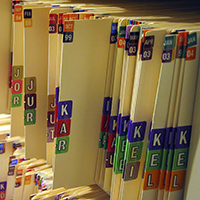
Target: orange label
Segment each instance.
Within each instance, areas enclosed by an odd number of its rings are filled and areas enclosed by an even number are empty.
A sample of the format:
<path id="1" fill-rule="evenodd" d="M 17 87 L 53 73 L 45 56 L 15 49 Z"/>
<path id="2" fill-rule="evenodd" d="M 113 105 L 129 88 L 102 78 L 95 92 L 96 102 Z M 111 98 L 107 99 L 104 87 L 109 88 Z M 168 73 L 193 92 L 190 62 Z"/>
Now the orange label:
<path id="1" fill-rule="evenodd" d="M 150 171 L 146 171 L 144 177 L 143 190 L 156 189 L 158 187 L 159 181 L 160 170 L 154 170 Z"/>
<path id="2" fill-rule="evenodd" d="M 63 16 L 63 24 L 65 20 L 69 20 L 69 14 L 64 13 Z"/>
<path id="3" fill-rule="evenodd" d="M 14 14 L 14 22 L 22 22 L 22 14 L 21 13 L 18 13 Z"/>
<path id="4" fill-rule="evenodd" d="M 182 170 L 178 171 L 172 171 L 172 173 L 171 177 L 169 190 L 170 192 L 173 191 L 177 191 L 182 189 L 184 184 L 186 172 L 186 170 Z"/>
<path id="5" fill-rule="evenodd" d="M 23 170 L 21 169 L 19 170 L 17 170 L 17 176 L 22 175 L 23 174 Z"/>
<path id="6" fill-rule="evenodd" d="M 22 14 L 22 6 L 18 5 L 15 5 L 14 10 L 14 14 L 18 13 Z"/>
<path id="7" fill-rule="evenodd" d="M 125 38 L 123 37 L 119 37 L 118 40 L 118 48 L 125 48 Z"/>
<path id="8" fill-rule="evenodd" d="M 187 38 L 188 32 L 182 32 L 178 33 L 178 41 L 177 45 L 180 46 L 187 45 Z"/>
<path id="9" fill-rule="evenodd" d="M 33 24 L 32 23 L 32 19 L 24 19 L 24 27 L 29 28 L 30 26 L 31 28 Z"/>
<path id="10" fill-rule="evenodd" d="M 188 47 L 186 53 L 186 60 L 192 60 L 196 58 L 196 47 Z"/>
<path id="11" fill-rule="evenodd" d="M 79 15 L 75 13 L 71 14 L 69 14 L 69 20 L 78 20 L 79 19 Z"/>
<path id="12" fill-rule="evenodd" d="M 84 19 L 91 19 L 89 18 L 95 15 L 93 14 L 84 14 Z"/>
<path id="13" fill-rule="evenodd" d="M 160 175 L 159 188 L 161 190 L 165 188 L 165 184 L 166 174 L 166 170 L 161 170 Z"/>
<path id="14" fill-rule="evenodd" d="M 74 21 L 64 21 L 64 32 L 73 32 L 74 30 Z"/>
<path id="15" fill-rule="evenodd" d="M 25 176 L 25 183 L 23 184 L 28 185 L 31 183 L 31 175 L 27 175 L 29 176 Z"/>

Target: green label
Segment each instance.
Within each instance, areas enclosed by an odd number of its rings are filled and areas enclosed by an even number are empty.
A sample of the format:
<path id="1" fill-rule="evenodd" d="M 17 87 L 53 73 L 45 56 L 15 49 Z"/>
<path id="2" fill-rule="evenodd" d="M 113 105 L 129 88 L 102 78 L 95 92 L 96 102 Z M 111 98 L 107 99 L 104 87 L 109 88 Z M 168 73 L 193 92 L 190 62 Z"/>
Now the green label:
<path id="1" fill-rule="evenodd" d="M 24 110 L 24 125 L 32 125 L 36 123 L 36 110 Z"/>
<path id="2" fill-rule="evenodd" d="M 167 162 L 167 171 L 171 171 L 172 169 L 172 162 L 174 154 L 174 150 L 169 149 L 168 157 Z"/>
<path id="3" fill-rule="evenodd" d="M 104 135 L 103 140 L 103 147 L 106 151 L 107 149 L 108 139 L 108 135 L 107 131 Z"/>
<path id="4" fill-rule="evenodd" d="M 175 39 L 176 37 L 172 35 L 168 36 L 169 35 L 165 36 L 164 43 L 164 49 L 173 49 L 175 46 Z"/>
<path id="5" fill-rule="evenodd" d="M 136 142 L 132 143 L 128 142 L 128 149 L 126 157 L 127 162 L 137 161 L 141 159 L 142 150 L 143 144 L 143 142 Z"/>
<path id="6" fill-rule="evenodd" d="M 161 170 L 166 170 L 167 168 L 167 163 L 168 157 L 169 149 L 163 149 L 163 155 L 162 159 Z"/>
<path id="7" fill-rule="evenodd" d="M 197 45 L 197 33 L 195 32 L 193 33 L 188 34 L 187 43 L 187 47 L 189 47 Z"/>
<path id="8" fill-rule="evenodd" d="M 99 148 L 103 148 L 104 146 L 104 142 L 105 132 L 101 132 L 100 134 L 99 141 Z"/>
<path id="9" fill-rule="evenodd" d="M 22 94 L 12 94 L 11 97 L 11 107 L 20 107 L 21 105 L 22 98 Z"/>
<path id="10" fill-rule="evenodd" d="M 162 157 L 162 149 L 158 149 L 160 150 L 149 150 L 147 153 L 146 161 L 145 170 L 147 171 L 152 170 L 156 170 L 160 169 L 161 165 Z"/>
<path id="11" fill-rule="evenodd" d="M 120 26 L 119 29 L 119 37 L 125 37 L 126 31 L 126 26 Z"/>
<path id="12" fill-rule="evenodd" d="M 57 137 L 56 139 L 56 143 L 55 154 L 59 154 L 68 152 L 69 146 L 69 136 L 64 136 L 66 137 Z"/>
<path id="13" fill-rule="evenodd" d="M 189 150 L 188 148 L 183 148 L 185 149 L 175 149 L 174 152 L 173 166 L 172 169 L 173 171 L 180 170 L 188 168 L 187 167 L 188 156 Z"/>

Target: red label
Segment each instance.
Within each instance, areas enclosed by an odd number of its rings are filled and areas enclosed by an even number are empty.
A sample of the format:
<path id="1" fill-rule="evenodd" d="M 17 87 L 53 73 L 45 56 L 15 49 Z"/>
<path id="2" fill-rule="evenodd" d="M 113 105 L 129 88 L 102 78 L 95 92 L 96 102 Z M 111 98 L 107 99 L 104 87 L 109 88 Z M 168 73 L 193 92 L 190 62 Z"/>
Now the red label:
<path id="1" fill-rule="evenodd" d="M 12 80 L 12 94 L 18 94 L 22 93 L 22 80 Z"/>
<path id="2" fill-rule="evenodd" d="M 65 119 L 63 120 L 58 120 L 56 131 L 56 137 L 58 137 L 69 136 L 70 132 L 71 124 L 71 119 Z"/>
<path id="3" fill-rule="evenodd" d="M 178 41 L 177 45 L 180 46 L 187 45 L 187 38 L 188 32 L 182 32 L 178 33 Z"/>
<path id="4" fill-rule="evenodd" d="M 63 13 L 59 13 L 58 18 L 58 22 L 59 24 L 63 24 Z"/>
<path id="5" fill-rule="evenodd" d="M 69 14 L 69 20 L 78 20 L 79 19 L 79 15 L 75 13 L 71 14 Z"/>
<path id="6" fill-rule="evenodd" d="M 196 47 L 188 47 L 186 53 L 186 60 L 192 60 L 196 58 Z"/>
<path id="7" fill-rule="evenodd" d="M 74 21 L 64 21 L 64 32 L 73 32 L 74 30 Z"/>
<path id="8" fill-rule="evenodd" d="M 101 132 L 108 132 L 109 130 L 109 120 L 110 116 L 108 115 L 102 115 L 101 129 Z"/>
<path id="9" fill-rule="evenodd" d="M 49 14 L 49 24 L 56 24 L 57 22 L 57 14 Z"/>
<path id="10" fill-rule="evenodd" d="M 107 151 L 110 152 L 114 151 L 115 150 L 115 146 L 116 134 L 109 134 L 108 136 L 108 140 Z"/>
<path id="11" fill-rule="evenodd" d="M 18 5 L 15 5 L 14 10 L 15 15 L 17 13 L 22 13 L 22 6 Z"/>
<path id="12" fill-rule="evenodd" d="M 85 14 L 84 17 L 84 19 L 90 19 L 91 16 L 94 16 L 94 14 Z"/>
<path id="13" fill-rule="evenodd" d="M 123 37 L 119 37 L 118 40 L 118 48 L 125 48 L 125 38 Z"/>
<path id="14" fill-rule="evenodd" d="M 69 14 L 63 13 L 63 24 L 65 20 L 69 20 Z"/>

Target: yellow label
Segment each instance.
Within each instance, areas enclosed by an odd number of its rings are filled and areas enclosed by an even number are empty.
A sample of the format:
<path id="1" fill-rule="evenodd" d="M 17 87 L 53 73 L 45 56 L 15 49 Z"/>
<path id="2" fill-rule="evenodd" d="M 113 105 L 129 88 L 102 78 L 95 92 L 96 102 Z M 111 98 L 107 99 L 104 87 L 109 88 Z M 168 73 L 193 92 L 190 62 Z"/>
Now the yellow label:
<path id="1" fill-rule="evenodd" d="M 33 23 L 32 24 L 32 19 L 24 19 L 24 27 L 28 28 L 32 27 Z"/>
<path id="2" fill-rule="evenodd" d="M 25 183 L 23 184 L 28 185 L 31 183 L 31 175 L 27 175 L 29 176 L 25 176 Z"/>

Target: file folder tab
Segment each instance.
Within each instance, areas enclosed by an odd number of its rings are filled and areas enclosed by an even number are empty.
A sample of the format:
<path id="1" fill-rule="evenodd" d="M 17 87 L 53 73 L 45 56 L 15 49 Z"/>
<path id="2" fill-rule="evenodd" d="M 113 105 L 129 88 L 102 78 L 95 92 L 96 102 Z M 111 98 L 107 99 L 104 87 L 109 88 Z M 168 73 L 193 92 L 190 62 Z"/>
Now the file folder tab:
<path id="1" fill-rule="evenodd" d="M 35 97 L 37 97 L 35 93 L 31 94 L 25 94 L 24 102 L 25 110 L 28 110 L 35 109 L 37 105 L 37 98 Z"/>
<path id="2" fill-rule="evenodd" d="M 66 119 L 62 120 L 58 120 L 58 122 L 56 130 L 56 137 L 60 137 L 69 136 L 70 134 L 71 123 L 71 119 Z"/>
<path id="3" fill-rule="evenodd" d="M 56 138 L 56 152 L 54 153 L 59 154 L 68 152 L 69 146 L 69 137 L 67 136 L 65 137 L 60 137 Z"/>
<path id="4" fill-rule="evenodd" d="M 6 192 L 7 182 L 0 182 L 0 196 L 1 200 L 5 200 L 6 196 Z"/>
<path id="5" fill-rule="evenodd" d="M 11 107 L 19 107 L 23 104 L 21 104 L 22 98 L 22 94 L 12 94 L 11 97 Z"/>
<path id="6" fill-rule="evenodd" d="M 36 91 L 36 78 L 34 77 L 29 77 L 25 78 L 25 94 L 29 94 L 37 92 Z"/>
<path id="7" fill-rule="evenodd" d="M 61 119 L 68 119 L 72 117 L 72 108 L 73 102 L 71 101 L 61 101 L 63 102 L 59 102 L 58 105 L 58 117 L 59 121 Z"/>
<path id="8" fill-rule="evenodd" d="M 163 149 L 164 145 L 165 137 L 165 129 L 154 129 L 152 130 L 151 130 L 149 142 L 149 150 L 152 150 Z"/>
<path id="9" fill-rule="evenodd" d="M 22 80 L 23 76 L 23 66 L 13 66 L 12 69 L 12 80 Z"/>
<path id="10" fill-rule="evenodd" d="M 36 110 L 24 110 L 24 123 L 25 127 L 27 125 L 32 125 L 36 123 Z"/>
<path id="11" fill-rule="evenodd" d="M 63 43 L 69 43 L 73 42 L 73 32 L 64 32 L 63 39 Z"/>

